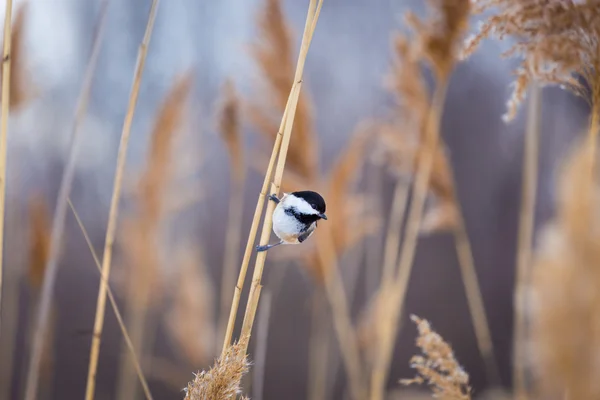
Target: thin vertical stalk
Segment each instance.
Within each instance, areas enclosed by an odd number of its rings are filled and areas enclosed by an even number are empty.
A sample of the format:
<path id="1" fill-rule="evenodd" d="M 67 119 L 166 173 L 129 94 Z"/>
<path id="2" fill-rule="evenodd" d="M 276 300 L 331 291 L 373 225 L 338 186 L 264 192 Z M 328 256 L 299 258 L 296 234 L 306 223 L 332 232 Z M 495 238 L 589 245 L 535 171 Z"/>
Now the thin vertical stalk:
<path id="1" fill-rule="evenodd" d="M 525 138 L 525 144 L 522 181 L 522 197 L 519 221 L 518 243 L 514 306 L 515 320 L 513 330 L 513 385 L 517 400 L 524 400 L 528 398 L 528 391 L 526 387 L 525 366 L 527 331 L 525 312 L 527 306 L 526 291 L 529 282 L 534 230 L 537 180 L 538 176 L 538 158 L 541 115 L 541 88 L 535 84 L 531 88 L 528 107 L 528 117 Z"/>
<path id="2" fill-rule="evenodd" d="M 433 165 L 434 156 L 439 140 L 439 127 L 441 120 L 447 87 L 448 79 L 440 79 L 433 97 L 433 101 L 428 113 L 425 129 L 425 149 L 418 161 L 414 187 L 411 198 L 411 206 L 408 218 L 397 271 L 392 282 L 384 282 L 382 288 L 386 293 L 390 293 L 389 318 L 385 321 L 380 321 L 381 325 L 380 338 L 381 342 L 371 377 L 371 387 L 370 400 L 383 400 L 388 371 L 390 366 L 401 312 L 402 311 L 418 240 L 422 216 L 428 189 L 430 177 Z"/>
<path id="3" fill-rule="evenodd" d="M 6 0 L 5 11 L 3 48 L 2 75 L 1 112 L 0 139 L 0 311 L 2 302 L 2 292 L 4 260 L 3 243 L 4 245 L 4 228 L 6 197 L 7 155 L 7 141 L 8 121 L 10 109 L 10 87 L 11 65 L 12 19 L 12 0 Z M 0 315 L 0 328 L 1 326 L 1 313 Z"/>
<path id="4" fill-rule="evenodd" d="M 76 160 L 80 143 L 80 128 L 83 122 L 91 93 L 93 80 L 100 51 L 104 31 L 109 0 L 102 0 L 99 18 L 94 37 L 91 54 L 87 66 L 81 91 L 79 96 L 72 126 L 70 146 L 67 161 L 60 184 L 52 226 L 48 257 L 45 268 L 43 283 L 40 295 L 40 302 L 35 325 L 33 341 L 27 376 L 25 399 L 32 400 L 36 399 L 39 377 L 39 372 L 47 334 L 46 333 L 50 318 L 53 292 L 58 268 L 58 263 L 64 230 L 67 210 L 67 202 L 74 177 Z"/>
<path id="5" fill-rule="evenodd" d="M 243 258 L 234 292 L 222 349 L 222 355 L 224 355 L 227 348 L 231 343 L 238 309 L 250 259 L 251 258 L 258 229 L 258 225 L 260 221 L 267 192 L 281 144 L 283 133 L 284 123 L 286 119 L 287 112 L 292 96 L 291 92 L 285 109 L 280 127 L 276 136 L 270 159 L 255 210 Z"/>
<path id="6" fill-rule="evenodd" d="M 259 310 L 258 317 L 258 322 L 256 348 L 256 354 L 254 359 L 253 382 L 252 386 L 253 394 L 252 398 L 256 400 L 263 400 L 263 391 L 265 379 L 265 371 L 268 342 L 268 337 L 269 323 L 271 312 L 271 303 L 272 294 L 268 292 L 263 295 L 263 307 Z"/>
<path id="7" fill-rule="evenodd" d="M 160 0 L 153 0 L 151 6 L 145 33 L 139 49 L 137 63 L 134 74 L 127 112 L 124 123 L 119 146 L 115 176 L 104 247 L 102 267 L 102 274 L 106 280 L 101 281 L 98 293 L 97 305 L 94 324 L 94 331 L 92 341 L 86 389 L 86 400 L 93 400 L 94 394 L 98 360 L 105 313 L 107 286 L 106 282 L 109 280 L 111 268 L 112 251 L 116 233 L 118 210 L 123 178 L 124 169 L 131 128 L 138 97 L 148 49 Z"/>
<path id="8" fill-rule="evenodd" d="M 360 400 L 364 398 L 364 393 L 363 377 L 360 366 L 360 356 L 357 344 L 356 336 L 350 318 L 349 306 L 344 292 L 343 281 L 339 273 L 338 264 L 331 231 L 328 227 L 323 227 L 324 229 L 317 245 L 318 255 L 321 263 L 328 269 L 325 273 L 325 293 L 330 304 L 332 311 L 333 323 L 339 343 L 342 358 L 347 375 L 347 380 L 352 397 L 356 400 Z"/>
<path id="9" fill-rule="evenodd" d="M 271 184 L 271 188 L 270 193 L 278 195 L 281 183 L 291 136 L 292 128 L 301 88 L 302 84 L 302 76 L 308 50 L 322 6 L 323 0 L 311 0 L 310 3 L 303 38 L 290 98 L 284 114 L 285 118 L 282 123 L 283 127 L 283 135 L 273 182 Z M 250 337 L 259 301 L 261 287 L 261 280 L 267 253 L 268 252 L 260 252 L 256 258 L 254 273 L 248 301 L 242 326 L 241 337 Z M 268 243 L 272 227 L 272 215 L 274 208 L 274 202 L 269 202 L 267 209 L 260 240 L 261 245 Z M 262 192 L 261 196 L 266 196 Z"/>
<path id="10" fill-rule="evenodd" d="M 329 317 L 326 306 L 324 308 L 325 300 L 323 290 L 319 287 L 311 297 L 311 328 L 309 342 L 308 400 L 325 400 L 328 380 L 328 367 L 330 336 L 328 331 L 329 323 Z"/>
<path id="11" fill-rule="evenodd" d="M 107 287 L 107 294 L 112 308 L 126 343 L 127 348 L 131 354 L 133 364 L 141 384 L 147 400 L 152 400 L 152 398 L 147 381 L 143 373 L 139 359 L 135 351 L 132 341 L 128 332 L 121 314 L 109 284 L 102 272 L 101 264 L 85 227 L 79 215 L 69 198 L 68 203 L 89 249 L 94 261 L 96 267 L 100 275 L 102 281 L 106 281 Z"/>
<path id="12" fill-rule="evenodd" d="M 465 287 L 465 293 L 476 338 L 479 350 L 484 361 L 490 386 L 498 386 L 500 383 L 500 379 L 489 326 L 481 291 L 476 272 L 470 240 L 465 226 L 464 217 L 461 212 L 458 212 L 458 224 L 454 233 L 456 250 L 460 268 L 463 283 Z"/>
<path id="13" fill-rule="evenodd" d="M 388 282 L 393 279 L 395 266 L 397 265 L 400 246 L 402 224 L 408 196 L 408 185 L 402 182 L 398 178 L 393 196 L 393 201 L 390 213 L 384 249 L 383 268 L 381 283 Z"/>

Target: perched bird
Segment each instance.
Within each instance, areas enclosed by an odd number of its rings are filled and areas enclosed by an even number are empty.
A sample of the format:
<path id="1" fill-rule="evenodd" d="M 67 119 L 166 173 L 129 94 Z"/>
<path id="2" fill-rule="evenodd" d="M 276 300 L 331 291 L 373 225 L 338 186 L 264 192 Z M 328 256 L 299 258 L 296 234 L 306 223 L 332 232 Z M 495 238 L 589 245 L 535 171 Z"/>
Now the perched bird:
<path id="1" fill-rule="evenodd" d="M 268 198 L 277 204 L 273 214 L 273 231 L 280 240 L 280 242 L 273 244 L 261 246 L 257 246 L 257 251 L 261 252 L 282 244 L 298 244 L 303 242 L 312 235 L 317 226 L 317 221 L 321 219 L 327 220 L 327 216 L 325 215 L 326 205 L 322 196 L 315 192 L 311 191 L 296 191 L 298 192 L 287 193 L 280 199 L 273 195 Z"/>

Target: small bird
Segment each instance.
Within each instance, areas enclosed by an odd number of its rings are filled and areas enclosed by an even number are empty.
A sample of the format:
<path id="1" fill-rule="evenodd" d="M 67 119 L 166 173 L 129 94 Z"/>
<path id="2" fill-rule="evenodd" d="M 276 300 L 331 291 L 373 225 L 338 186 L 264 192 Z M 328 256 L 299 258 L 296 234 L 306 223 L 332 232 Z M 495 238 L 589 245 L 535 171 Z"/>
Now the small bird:
<path id="1" fill-rule="evenodd" d="M 326 207 L 325 201 L 321 195 L 313 191 L 296 191 L 298 192 L 287 193 L 280 199 L 271 194 L 268 198 L 277 204 L 273 214 L 273 231 L 280 240 L 278 243 L 261 246 L 257 246 L 257 251 L 261 252 L 282 244 L 298 244 L 303 242 L 312 235 L 317 226 L 317 221 L 321 219 L 327 220 L 327 216 L 325 215 Z"/>

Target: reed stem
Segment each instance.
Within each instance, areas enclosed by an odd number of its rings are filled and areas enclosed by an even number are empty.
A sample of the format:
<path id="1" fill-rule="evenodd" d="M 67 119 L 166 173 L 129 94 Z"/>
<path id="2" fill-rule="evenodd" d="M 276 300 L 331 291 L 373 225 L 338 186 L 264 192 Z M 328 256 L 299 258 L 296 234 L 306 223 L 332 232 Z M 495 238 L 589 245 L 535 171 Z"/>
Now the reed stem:
<path id="1" fill-rule="evenodd" d="M 4 259 L 4 226 L 6 202 L 7 151 L 7 143 L 8 121 L 10 110 L 10 87 L 11 65 L 12 22 L 12 0 L 7 0 L 5 7 L 2 72 L 1 112 L 0 139 L 0 311 L 2 303 L 2 294 Z M 0 313 L 0 327 L 2 322 Z"/>
<path id="2" fill-rule="evenodd" d="M 515 318 L 513 337 L 513 384 L 517 400 L 524 400 L 529 397 L 526 385 L 524 360 L 526 356 L 527 328 L 526 324 L 525 311 L 528 306 L 526 295 L 526 291 L 530 278 L 530 270 L 534 229 L 536 194 L 538 170 L 538 155 L 541 114 L 541 89 L 538 85 L 534 84 L 531 89 L 528 107 L 528 117 L 525 138 L 525 144 L 522 185 L 522 198 L 519 222 L 516 279 L 515 286 L 515 304 L 514 308 Z"/>
<path id="3" fill-rule="evenodd" d="M 476 338 L 479 350 L 484 361 L 490 386 L 498 386 L 500 383 L 500 378 L 492 341 L 490 329 L 481 291 L 476 272 L 470 240 L 466 228 L 463 215 L 460 211 L 458 214 L 458 224 L 454 233 L 456 250 L 460 268 L 463 283 L 465 287 L 465 293 Z"/>
<path id="4" fill-rule="evenodd" d="M 89 400 L 93 399 L 94 394 L 98 360 L 104 321 L 108 281 L 110 276 L 113 244 L 115 239 L 118 213 L 118 208 L 122 187 L 123 175 L 132 123 L 137 102 L 149 44 L 157 13 L 159 0 L 153 0 L 151 6 L 144 36 L 139 49 L 137 63 L 134 74 L 127 112 L 124 123 L 119 146 L 113 191 L 111 200 L 108 223 L 104 247 L 102 266 L 102 274 L 106 280 L 101 282 L 98 293 L 97 305 L 94 324 L 94 332 L 91 347 L 85 399 Z"/>
<path id="5" fill-rule="evenodd" d="M 242 264 L 235 289 L 223 346 L 223 354 L 231 342 L 231 341 L 241 294 L 254 244 L 267 192 L 275 164 L 275 160 L 280 152 L 280 148 L 286 155 L 291 133 L 292 124 L 287 122 L 293 120 L 297 106 L 302 73 L 309 45 L 322 4 L 323 0 L 319 0 L 319 5 L 315 8 L 316 0 L 311 0 L 296 72 L 296 77 L 293 83 L 273 149 L 261 192 L 259 196 Z M 266 257 L 265 251 L 257 256 L 252 286 L 242 328 L 242 338 L 248 332 L 249 338 L 258 302 L 257 290 L 259 292 L 260 280 Z M 268 241 L 268 234 L 271 228 L 273 207 L 270 203 L 267 208 L 267 213 L 263 226 L 263 233 L 261 237 L 261 243 Z M 275 177 L 275 181 L 278 182 L 277 191 L 270 191 L 277 195 L 283 171 L 281 161 L 285 162 L 285 157 L 280 158 L 276 170 L 281 170 Z"/>
<path id="6" fill-rule="evenodd" d="M 447 87 L 448 79 L 441 79 L 433 96 L 432 104 L 429 110 L 425 130 L 425 146 L 424 151 L 418 161 L 414 187 L 411 197 L 411 206 L 408 218 L 398 266 L 393 280 L 383 283 L 382 290 L 390 294 L 390 300 L 388 306 L 389 318 L 385 321 L 380 321 L 381 325 L 379 353 L 376 358 L 371 377 L 370 400 L 383 400 L 388 371 L 390 366 L 401 312 L 403 307 L 419 235 L 421 221 L 429 184 L 435 154 L 439 140 L 439 127 L 441 120 Z"/>
<path id="7" fill-rule="evenodd" d="M 43 282 L 40 297 L 39 307 L 36 318 L 32 348 L 28 369 L 26 383 L 25 400 L 32 400 L 36 399 L 41 364 L 52 308 L 52 299 L 57 273 L 67 210 L 67 202 L 74 177 L 76 160 L 81 140 L 80 129 L 85 116 L 91 93 L 94 76 L 105 30 L 107 10 L 109 5 L 109 0 L 102 0 L 99 17 L 94 36 L 90 58 L 87 65 L 81 91 L 78 99 L 73 121 L 67 162 L 65 166 L 59 189 L 53 221 L 47 260 L 45 265 Z M 4 85 L 3 90 L 8 86 Z"/>
<path id="8" fill-rule="evenodd" d="M 128 349 L 131 355 L 133 364 L 141 384 L 147 400 L 152 400 L 152 396 L 149 389 L 147 381 L 143 373 L 140 362 L 135 350 L 131 339 L 111 289 L 109 283 L 102 274 L 102 270 L 101 263 L 98 257 L 85 227 L 79 215 L 69 198 L 68 203 L 80 229 L 92 256 L 96 267 L 100 275 L 102 281 L 105 281 L 107 286 L 107 294 L 117 321 L 122 333 Z"/>

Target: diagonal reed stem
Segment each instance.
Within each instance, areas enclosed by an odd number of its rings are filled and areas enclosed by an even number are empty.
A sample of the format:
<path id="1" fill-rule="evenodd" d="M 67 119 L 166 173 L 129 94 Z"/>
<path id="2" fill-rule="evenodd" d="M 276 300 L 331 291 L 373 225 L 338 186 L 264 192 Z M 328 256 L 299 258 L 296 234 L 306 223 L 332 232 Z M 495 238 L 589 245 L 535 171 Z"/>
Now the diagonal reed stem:
<path id="1" fill-rule="evenodd" d="M 11 53 L 12 31 L 12 0 L 6 0 L 5 9 L 2 72 L 1 114 L 0 137 L 0 311 L 2 302 L 2 293 L 4 258 L 4 227 L 6 195 L 7 157 L 7 137 L 10 100 Z M 1 325 L 1 312 L 0 314 L 0 327 Z"/>
<path id="2" fill-rule="evenodd" d="M 45 340 L 51 312 L 52 300 L 64 230 L 67 210 L 67 202 L 75 172 L 75 167 L 80 141 L 80 128 L 83 122 L 87 108 L 92 88 L 93 79 L 97 64 L 106 23 L 106 18 L 109 0 L 102 0 L 99 17 L 94 37 L 91 54 L 87 66 L 81 91 L 79 96 L 72 126 L 70 146 L 68 154 L 68 159 L 63 174 L 59 189 L 52 227 L 48 258 L 46 263 L 38 313 L 36 319 L 32 349 L 27 375 L 25 400 L 35 400 L 37 393 L 39 375 Z"/>
<path id="3" fill-rule="evenodd" d="M 102 272 L 101 263 L 92 243 L 88 233 L 77 211 L 69 198 L 68 200 L 68 204 L 74 216 L 89 249 L 102 281 L 106 283 L 107 287 L 107 294 L 119 326 L 121 330 L 128 349 L 130 351 L 133 363 L 147 400 L 152 400 L 151 392 L 150 392 L 147 381 L 143 373 L 139 359 L 135 351 L 129 334 L 109 284 Z"/>
<path id="4" fill-rule="evenodd" d="M 107 291 L 108 287 L 106 283 L 110 276 L 113 243 L 115 239 L 117 223 L 118 208 L 123 178 L 124 169 L 131 128 L 138 97 L 148 49 L 160 0 L 152 0 L 150 11 L 145 33 L 139 49 L 137 63 L 134 74 L 127 112 L 124 123 L 119 146 L 113 191 L 111 201 L 102 262 L 102 274 L 106 280 L 101 281 L 98 293 L 97 305 L 94 324 L 94 331 L 91 348 L 86 390 L 86 400 L 93 400 L 101 339 L 105 313 Z"/>
<path id="5" fill-rule="evenodd" d="M 525 312 L 527 305 L 526 290 L 529 282 L 534 230 L 537 180 L 538 176 L 538 158 L 541 115 L 541 88 L 536 84 L 532 84 L 528 107 L 528 116 L 525 137 L 525 146 L 522 176 L 522 197 L 519 221 L 518 241 L 514 307 L 515 320 L 513 330 L 513 385 L 517 400 L 524 400 L 528 398 L 528 392 L 526 387 L 525 366 L 527 331 Z"/>
<path id="6" fill-rule="evenodd" d="M 273 181 L 271 185 L 270 193 L 278 196 L 282 179 L 291 136 L 293 123 L 302 84 L 302 75 L 308 50 L 320 11 L 323 0 L 319 0 L 318 5 L 316 0 L 311 0 L 310 3 L 299 57 L 293 84 L 291 91 L 291 96 L 287 106 L 288 112 L 284 114 L 286 118 L 282 121 L 283 128 L 283 136 L 275 173 Z M 247 305 L 244 317 L 241 334 L 242 337 L 250 337 L 259 301 L 261 287 L 261 281 L 267 254 L 267 252 L 259 252 L 256 258 L 255 267 Z M 260 245 L 266 245 L 270 238 L 272 227 L 272 216 L 275 206 L 274 202 L 269 202 L 267 208 L 260 239 Z M 249 341 L 245 341 L 246 347 Z"/>
<path id="7" fill-rule="evenodd" d="M 478 347 L 484 361 L 490 386 L 498 386 L 500 382 L 498 367 L 495 355 L 487 316 L 480 287 L 477 276 L 470 240 L 467 232 L 463 215 L 461 211 L 457 211 L 458 222 L 454 233 L 456 250 L 460 268 L 462 280 L 465 288 L 465 293 L 476 338 Z"/>
<path id="8" fill-rule="evenodd" d="M 323 0 L 319 0 L 319 4 L 316 8 L 316 0 L 311 0 L 296 71 L 296 76 L 291 89 L 275 141 L 263 184 L 257 203 L 247 243 L 234 294 L 223 345 L 223 355 L 229 345 L 230 345 L 242 291 L 250 259 L 252 254 L 260 220 L 276 160 L 282 144 L 284 144 L 283 150 L 287 151 L 292 124 L 286 127 L 287 121 L 293 121 L 298 99 L 302 73 L 308 49 L 316 24 Z M 261 264 L 258 280 L 251 291 L 248 305 L 250 306 L 250 298 L 257 303 L 258 299 L 256 294 L 252 294 L 260 283 L 260 278 L 266 257 L 265 252 L 258 254 L 255 269 L 255 277 L 257 273 L 257 266 Z M 272 219 L 273 208 L 270 204 L 267 208 L 267 216 L 263 225 L 263 235 L 270 233 L 271 226 L 266 227 L 267 219 Z M 246 330 L 251 332 L 251 324 L 248 328 L 246 321 L 251 308 L 246 311 L 245 320 L 246 328 L 242 327 L 242 336 Z M 283 172 L 283 166 L 280 157 L 277 169 L 281 169 L 279 183 Z M 248 320 L 253 322 L 254 314 Z M 283 140 L 287 135 L 287 144 Z M 277 194 L 279 190 L 271 192 Z M 264 241 L 268 241 L 268 236 Z M 261 236 L 261 244 L 263 239 Z"/>
<path id="9" fill-rule="evenodd" d="M 393 280 L 383 283 L 382 290 L 391 295 L 387 305 L 389 318 L 385 321 L 381 321 L 379 350 L 371 376 L 371 385 L 370 400 L 383 400 L 388 371 L 390 366 L 401 313 L 403 307 L 419 235 L 421 221 L 433 165 L 434 156 L 439 140 L 439 129 L 447 87 L 448 79 L 441 79 L 434 93 L 432 103 L 428 113 L 425 129 L 425 150 L 418 161 L 414 187 L 411 197 L 411 206 L 408 218 L 397 271 Z"/>

